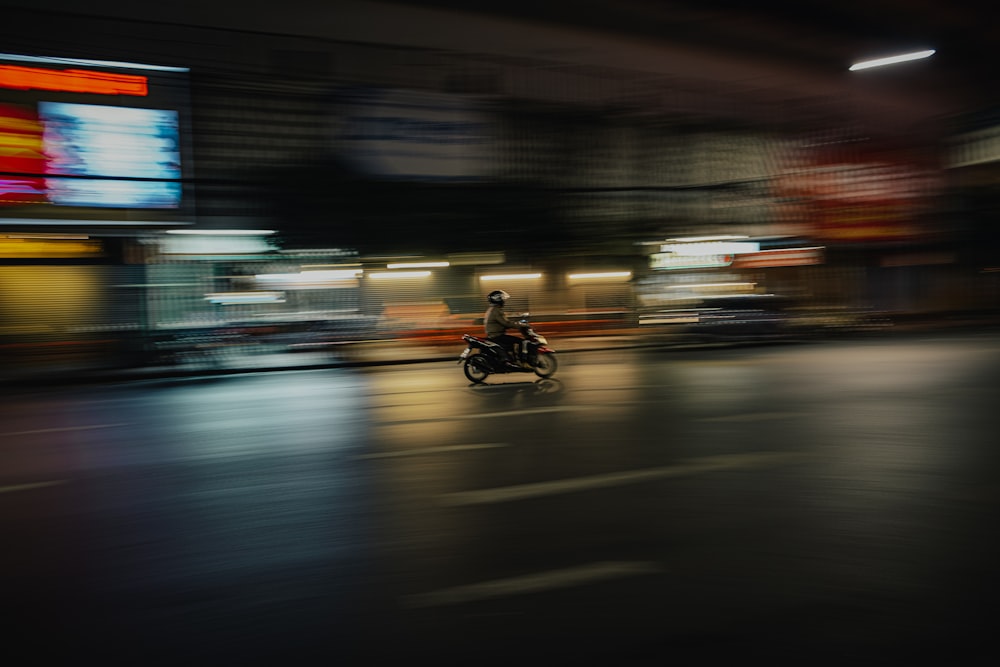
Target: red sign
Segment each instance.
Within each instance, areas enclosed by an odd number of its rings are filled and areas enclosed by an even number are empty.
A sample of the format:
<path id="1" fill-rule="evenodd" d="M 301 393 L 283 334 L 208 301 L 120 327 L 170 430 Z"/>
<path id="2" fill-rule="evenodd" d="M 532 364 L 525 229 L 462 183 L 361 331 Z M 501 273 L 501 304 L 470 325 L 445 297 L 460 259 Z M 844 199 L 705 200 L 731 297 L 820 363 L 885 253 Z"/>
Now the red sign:
<path id="1" fill-rule="evenodd" d="M 19 204 L 42 203 L 46 201 L 44 180 L 41 176 L 45 171 L 45 159 L 43 145 L 43 127 L 36 111 L 32 108 L 16 105 L 0 104 L 0 204 Z"/>
<path id="2" fill-rule="evenodd" d="M 148 92 L 148 81 L 146 76 L 119 74 L 76 69 L 56 70 L 10 65 L 0 65 L 0 87 L 22 90 L 39 90 L 110 95 L 146 96 Z"/>
<path id="3" fill-rule="evenodd" d="M 895 242 L 915 239 L 928 233 L 919 221 L 936 208 L 938 193 L 942 190 L 941 173 L 934 155 L 911 150 L 862 144 L 801 149 L 790 158 L 784 174 L 778 180 L 774 193 L 783 203 L 782 219 L 803 224 L 806 228 L 803 234 L 820 242 L 837 243 L 866 242 Z"/>

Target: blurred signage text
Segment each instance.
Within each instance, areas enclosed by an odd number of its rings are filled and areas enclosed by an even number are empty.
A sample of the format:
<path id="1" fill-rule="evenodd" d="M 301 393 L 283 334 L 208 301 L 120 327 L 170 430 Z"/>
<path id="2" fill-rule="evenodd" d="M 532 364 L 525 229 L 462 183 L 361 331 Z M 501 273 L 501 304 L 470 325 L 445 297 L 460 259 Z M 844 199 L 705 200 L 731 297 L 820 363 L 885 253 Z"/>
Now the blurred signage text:
<path id="1" fill-rule="evenodd" d="M 734 254 L 680 255 L 667 252 L 668 253 L 656 253 L 650 256 L 650 268 L 656 270 L 673 270 L 707 268 L 718 268 L 730 266 L 734 260 Z"/>
<path id="2" fill-rule="evenodd" d="M 488 114 L 479 109 L 476 100 L 462 96 L 401 90 L 363 89 L 346 91 L 341 94 L 343 117 L 337 140 L 346 157 L 364 172 L 388 178 L 408 180 L 477 180 L 489 176 L 493 163 L 493 124 Z"/>
<path id="3" fill-rule="evenodd" d="M 146 96 L 148 92 L 148 82 L 146 76 L 120 74 L 77 69 L 57 70 L 9 65 L 0 65 L 0 87 L 21 90 L 37 90 L 108 95 Z"/>
<path id="4" fill-rule="evenodd" d="M 766 250 L 736 257 L 732 264 L 733 268 L 739 269 L 815 265 L 823 263 L 823 247 L 809 247 L 807 248 L 794 248 Z"/>

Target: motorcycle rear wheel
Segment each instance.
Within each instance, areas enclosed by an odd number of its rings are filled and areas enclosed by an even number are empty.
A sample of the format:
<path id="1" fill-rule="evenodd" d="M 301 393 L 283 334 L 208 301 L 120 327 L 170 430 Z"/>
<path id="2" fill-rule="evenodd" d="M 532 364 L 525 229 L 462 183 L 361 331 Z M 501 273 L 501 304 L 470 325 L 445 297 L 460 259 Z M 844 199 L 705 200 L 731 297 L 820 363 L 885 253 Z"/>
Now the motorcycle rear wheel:
<path id="1" fill-rule="evenodd" d="M 463 367 L 464 373 L 468 380 L 474 383 L 482 383 L 490 373 L 485 367 L 486 363 L 476 358 L 476 354 L 466 359 Z"/>
<path id="2" fill-rule="evenodd" d="M 546 378 L 551 377 L 556 371 L 558 367 L 558 363 L 554 353 L 547 353 L 545 354 L 538 354 L 535 366 L 535 372 L 539 377 Z"/>

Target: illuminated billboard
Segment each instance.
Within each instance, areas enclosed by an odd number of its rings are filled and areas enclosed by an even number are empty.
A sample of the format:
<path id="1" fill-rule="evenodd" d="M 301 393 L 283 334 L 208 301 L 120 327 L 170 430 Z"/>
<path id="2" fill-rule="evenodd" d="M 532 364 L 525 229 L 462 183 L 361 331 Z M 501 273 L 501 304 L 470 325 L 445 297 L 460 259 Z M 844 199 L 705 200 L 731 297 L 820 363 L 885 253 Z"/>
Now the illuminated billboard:
<path id="1" fill-rule="evenodd" d="M 43 147 L 46 159 L 45 178 L 48 200 L 55 205 L 105 207 L 174 208 L 180 204 L 180 158 L 177 115 L 176 111 L 124 107 L 42 102 L 39 106 L 43 130 Z"/>
<path id="2" fill-rule="evenodd" d="M 37 204 L 46 202 L 44 178 L 44 152 L 42 134 L 42 126 L 35 108 L 0 103 L 0 204 Z"/>
<path id="3" fill-rule="evenodd" d="M 6 214 L 22 220 L 66 217 L 134 220 L 125 209 L 147 209 L 155 219 L 176 219 L 192 206 L 184 195 L 182 170 L 190 167 L 188 82 L 186 69 L 126 63 L 19 56 L 0 54 L 0 224 Z"/>

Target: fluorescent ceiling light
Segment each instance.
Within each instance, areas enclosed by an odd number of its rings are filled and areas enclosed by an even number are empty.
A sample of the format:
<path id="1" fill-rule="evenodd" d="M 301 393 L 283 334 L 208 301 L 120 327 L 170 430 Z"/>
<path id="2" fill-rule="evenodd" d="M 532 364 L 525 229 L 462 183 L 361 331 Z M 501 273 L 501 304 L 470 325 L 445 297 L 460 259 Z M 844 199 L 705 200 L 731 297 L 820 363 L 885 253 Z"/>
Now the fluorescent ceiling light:
<path id="1" fill-rule="evenodd" d="M 360 269 L 347 269 L 345 270 L 325 270 L 305 271 L 298 273 L 260 274 L 255 275 L 255 279 L 262 282 L 278 282 L 307 284 L 356 279 L 364 272 Z"/>
<path id="2" fill-rule="evenodd" d="M 613 278 L 626 278 L 632 275 L 630 271 L 620 271 L 618 272 L 579 273 L 567 275 L 569 279 L 590 279 Z"/>
<path id="3" fill-rule="evenodd" d="M 368 276 L 374 279 L 395 279 L 418 278 L 427 277 L 431 275 L 431 271 L 394 271 L 390 272 L 385 272 L 369 273 Z"/>
<path id="4" fill-rule="evenodd" d="M 406 269 L 429 268 L 446 267 L 450 266 L 450 263 L 446 261 L 438 261 L 434 262 L 424 262 L 402 263 L 393 263 L 387 264 L 387 269 Z"/>
<path id="5" fill-rule="evenodd" d="M 169 234 L 195 235 L 210 236 L 263 236 L 276 234 L 276 230 L 247 230 L 231 229 L 209 230 L 185 229 L 170 229 L 165 232 Z"/>
<path id="6" fill-rule="evenodd" d="M 249 304 L 274 303 L 285 303 L 284 294 L 281 292 L 230 292 L 228 293 L 213 293 L 207 294 L 204 298 L 205 300 L 215 304 L 226 305 Z"/>
<path id="7" fill-rule="evenodd" d="M 523 274 L 507 274 L 485 275 L 481 276 L 480 280 L 484 281 L 503 280 L 528 280 L 541 278 L 542 274 L 540 273 L 525 273 Z"/>
<path id="8" fill-rule="evenodd" d="M 756 253 L 760 251 L 760 242 L 736 241 L 707 241 L 705 242 L 667 244 L 661 245 L 660 251 L 664 253 L 673 253 L 677 255 L 692 256 L 717 255 L 724 254 L 745 254 Z"/>
<path id="9" fill-rule="evenodd" d="M 666 241 L 659 243 L 690 243 L 701 242 L 722 241 L 742 239 L 746 239 L 750 236 L 742 235 L 715 235 L 711 236 L 696 236 L 666 239 Z"/>
<path id="10" fill-rule="evenodd" d="M 914 60 L 926 58 L 934 54 L 936 50 L 928 50 L 875 59 L 856 63 L 849 68 L 850 71 L 854 71 L 893 64 Z"/>
<path id="11" fill-rule="evenodd" d="M 757 283 L 753 282 L 724 282 L 722 283 L 697 283 L 678 285 L 671 285 L 665 286 L 669 289 L 692 290 L 690 289 L 711 288 L 742 287 L 755 287 Z"/>

